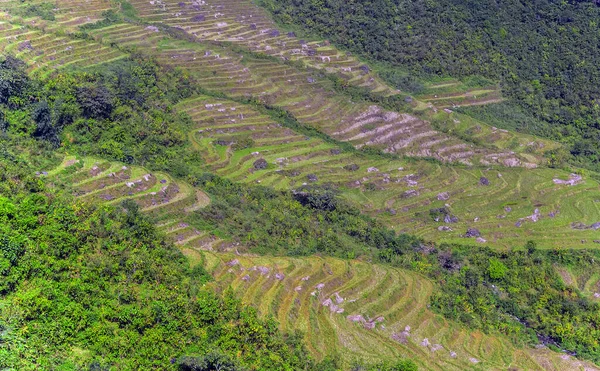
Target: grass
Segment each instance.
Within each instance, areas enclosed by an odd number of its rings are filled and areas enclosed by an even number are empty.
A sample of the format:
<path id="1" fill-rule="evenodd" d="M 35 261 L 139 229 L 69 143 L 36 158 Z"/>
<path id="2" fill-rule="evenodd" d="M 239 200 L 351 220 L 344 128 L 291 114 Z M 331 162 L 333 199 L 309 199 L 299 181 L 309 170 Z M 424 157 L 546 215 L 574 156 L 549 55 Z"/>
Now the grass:
<path id="1" fill-rule="evenodd" d="M 319 359 L 328 354 L 339 353 L 346 364 L 358 358 L 374 361 L 399 357 L 408 357 L 415 360 L 423 370 L 503 370 L 513 367 L 530 370 L 551 370 L 578 369 L 577 362 L 561 359 L 559 355 L 542 349 L 532 350 L 517 348 L 501 336 L 492 336 L 476 331 L 472 331 L 442 318 L 427 309 L 428 297 L 435 288 L 428 280 L 410 272 L 371 264 L 357 260 L 342 260 L 320 257 L 292 258 L 250 256 L 209 252 L 203 252 L 205 268 L 216 278 L 214 284 L 220 291 L 231 286 L 245 304 L 256 306 L 262 315 L 275 315 L 283 330 L 302 330 L 310 351 Z M 384 320 L 373 329 L 367 329 L 359 323 L 350 322 L 346 317 L 355 313 L 371 318 L 383 316 Z M 345 309 L 343 314 L 334 313 L 321 304 L 328 298 L 335 298 L 337 292 L 344 300 L 339 306 Z M 410 325 L 410 336 L 405 344 L 392 339 L 392 335 L 401 332 Z M 281 280 L 275 277 L 275 273 L 282 273 L 286 276 Z M 314 288 L 319 284 L 325 284 L 321 291 Z M 420 345 L 427 338 L 430 346 Z M 431 350 L 436 343 L 441 347 L 435 351 Z M 266 268 L 265 273 L 259 272 L 258 267 Z M 456 358 L 451 357 L 450 352 L 456 352 Z M 479 363 L 473 363 L 470 358 L 475 358 Z"/>

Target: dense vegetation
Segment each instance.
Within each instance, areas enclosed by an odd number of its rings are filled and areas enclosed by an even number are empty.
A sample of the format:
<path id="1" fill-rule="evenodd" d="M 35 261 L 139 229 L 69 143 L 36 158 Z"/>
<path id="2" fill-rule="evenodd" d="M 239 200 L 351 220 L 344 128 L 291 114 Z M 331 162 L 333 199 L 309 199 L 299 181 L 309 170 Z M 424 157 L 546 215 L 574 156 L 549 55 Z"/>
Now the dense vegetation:
<path id="1" fill-rule="evenodd" d="M 600 58 L 597 48 L 600 8 L 595 1 L 483 1 L 426 0 L 418 1 L 396 0 L 357 1 L 263 0 L 262 2 L 281 22 L 300 26 L 309 32 L 315 32 L 373 60 L 387 62 L 392 66 L 381 74 L 401 88 L 414 91 L 420 88 L 415 77 L 428 78 L 436 75 L 463 77 L 480 75 L 501 81 L 505 95 L 525 110 L 528 116 L 533 116 L 557 127 L 561 134 L 553 136 L 571 143 L 571 152 L 587 165 L 597 168 L 600 161 L 600 121 L 600 108 L 598 104 L 600 73 L 597 68 Z M 408 73 L 401 74 L 392 70 L 398 66 Z"/>
<path id="2" fill-rule="evenodd" d="M 161 69 L 150 60 L 135 56 L 129 59 L 113 63 L 101 69 L 57 74 L 46 80 L 30 80 L 24 72 L 24 64 L 11 56 L 2 56 L 0 60 L 0 105 L 0 129 L 15 136 L 32 137 L 46 141 L 57 147 L 61 146 L 68 151 L 72 149 L 83 155 L 95 155 L 131 164 L 150 165 L 156 168 L 164 168 L 168 162 L 171 170 L 175 172 L 186 163 L 197 161 L 186 149 L 185 127 L 190 124 L 187 117 L 174 113 L 171 106 L 180 99 L 189 96 L 193 90 L 189 78 L 177 71 Z"/>
<path id="3" fill-rule="evenodd" d="M 38 369 L 107 369 L 112 366 L 122 369 L 176 369 L 178 364 L 199 364 L 225 360 L 241 371 L 242 366 L 252 369 L 308 369 L 312 363 L 296 336 L 284 336 L 278 333 L 277 324 L 271 319 L 260 319 L 252 308 L 243 307 L 232 295 L 218 296 L 204 284 L 211 279 L 200 266 L 191 269 L 183 255 L 162 237 L 157 235 L 151 222 L 141 215 L 133 202 L 120 208 L 98 208 L 77 202 L 46 187 L 41 179 L 34 176 L 26 161 L 9 149 L 3 148 L 1 166 L 4 180 L 0 197 L 0 308 L 0 367 L 19 370 Z M 193 369 L 204 370 L 213 369 L 207 366 Z M 178 359 L 182 355 L 199 357 Z"/>

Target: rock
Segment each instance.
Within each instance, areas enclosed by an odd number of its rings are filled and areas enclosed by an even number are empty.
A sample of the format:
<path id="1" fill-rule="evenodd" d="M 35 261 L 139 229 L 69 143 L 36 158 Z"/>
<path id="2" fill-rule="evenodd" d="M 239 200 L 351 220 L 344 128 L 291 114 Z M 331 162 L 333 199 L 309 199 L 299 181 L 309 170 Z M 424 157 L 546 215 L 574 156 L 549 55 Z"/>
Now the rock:
<path id="1" fill-rule="evenodd" d="M 362 315 L 350 315 L 346 317 L 349 321 L 354 322 L 363 322 L 365 321 Z"/>
<path id="2" fill-rule="evenodd" d="M 442 192 L 437 195 L 437 199 L 440 200 L 444 200 L 444 201 L 449 199 L 450 197 L 450 196 L 449 192 Z"/>
<path id="3" fill-rule="evenodd" d="M 233 259 L 235 260 L 232 260 L 225 264 L 228 266 L 231 267 L 241 264 L 240 263 L 238 259 Z"/>
<path id="4" fill-rule="evenodd" d="M 522 223 L 523 222 L 519 220 L 519 222 L 518 220 L 515 224 L 515 227 L 521 227 Z"/>
<path id="5" fill-rule="evenodd" d="M 573 186 L 579 184 L 583 179 L 581 175 L 575 174 L 570 174 L 568 180 L 563 180 L 555 178 L 553 181 L 556 184 Z"/>
<path id="6" fill-rule="evenodd" d="M 481 235 L 480 231 L 478 229 L 474 228 L 469 228 L 466 233 L 465 236 L 465 237 L 469 238 L 476 237 L 480 237 Z"/>
<path id="7" fill-rule="evenodd" d="M 600 229 L 600 222 L 598 222 L 593 224 L 592 224 L 589 228 L 593 230 L 597 230 Z"/>
<path id="8" fill-rule="evenodd" d="M 489 186 L 490 184 L 489 179 L 485 177 L 481 176 L 483 177 L 480 177 L 479 184 L 485 186 Z"/>
<path id="9" fill-rule="evenodd" d="M 367 322 L 363 324 L 363 327 L 366 329 L 370 329 L 368 330 L 374 329 L 376 325 L 375 322 L 370 321 L 372 322 Z"/>
<path id="10" fill-rule="evenodd" d="M 289 32 L 288 31 L 287 36 L 291 38 L 295 38 L 296 36 L 297 35 L 293 32 Z"/>
<path id="11" fill-rule="evenodd" d="M 450 352 L 450 356 L 451 358 L 455 358 L 457 357 L 457 353 L 453 351 Z"/>
<path id="12" fill-rule="evenodd" d="M 331 149 L 330 152 L 332 155 L 339 155 L 341 152 L 341 150 L 339 149 Z"/>
<path id="13" fill-rule="evenodd" d="M 431 351 L 434 352 L 438 350 L 443 349 L 443 346 L 440 344 L 435 344 L 431 347 Z"/>
<path id="14" fill-rule="evenodd" d="M 356 171 L 360 168 L 359 165 L 355 164 L 351 164 L 344 166 L 344 169 L 350 171 Z"/>
<path id="15" fill-rule="evenodd" d="M 366 65 L 363 65 L 359 66 L 359 69 L 366 74 L 368 74 L 370 71 L 369 67 Z"/>
<path id="16" fill-rule="evenodd" d="M 245 275 L 242 279 L 244 281 L 248 281 L 250 280 L 250 276 L 249 275 Z"/>
<path id="17" fill-rule="evenodd" d="M 285 278 L 285 275 L 281 273 L 277 273 L 275 276 L 276 279 L 281 281 L 282 280 Z"/>
<path id="18" fill-rule="evenodd" d="M 455 223 L 457 223 L 459 221 L 457 217 L 453 215 L 447 214 L 444 218 L 444 222 L 448 224 Z"/>
<path id="19" fill-rule="evenodd" d="M 600 244 L 600 240 L 593 240 L 594 243 Z"/>
<path id="20" fill-rule="evenodd" d="M 429 346 L 429 341 L 426 337 L 420 344 L 420 345 L 425 347 Z"/>
<path id="21" fill-rule="evenodd" d="M 280 36 L 280 31 L 276 29 L 272 29 L 269 33 L 272 37 L 276 37 Z"/>
<path id="22" fill-rule="evenodd" d="M 404 331 L 403 332 L 397 333 L 393 333 L 391 337 L 394 340 L 402 344 L 406 344 L 408 343 L 408 339 L 410 336 L 410 334 L 408 332 Z"/>
<path id="23" fill-rule="evenodd" d="M 308 180 L 312 182 L 316 182 L 318 179 L 316 175 L 314 174 L 308 174 L 307 177 Z"/>
<path id="24" fill-rule="evenodd" d="M 515 158 L 508 158 L 503 160 L 503 164 L 508 167 L 516 167 L 520 166 L 521 163 L 519 159 Z"/>
<path id="25" fill-rule="evenodd" d="M 253 165 L 255 169 L 259 170 L 262 169 L 266 169 L 268 165 L 267 161 L 265 159 L 261 158 L 261 159 L 256 160 Z"/>
<path id="26" fill-rule="evenodd" d="M 417 190 L 411 189 L 412 190 L 408 190 L 403 193 L 403 197 L 405 198 L 409 198 L 414 197 L 419 195 L 419 192 Z"/>
<path id="27" fill-rule="evenodd" d="M 335 300 L 337 304 L 341 304 L 345 301 L 344 300 L 339 294 L 339 293 L 336 292 L 334 295 L 335 296 Z"/>
<path id="28" fill-rule="evenodd" d="M 475 240 L 480 243 L 484 243 L 488 241 L 487 240 L 481 237 L 479 237 Z"/>
<path id="29" fill-rule="evenodd" d="M 379 171 L 379 169 L 375 167 L 369 167 L 367 170 L 368 173 L 377 172 Z"/>
<path id="30" fill-rule="evenodd" d="M 512 208 L 508 206 L 504 207 L 505 212 L 507 212 L 507 213 L 512 211 Z"/>
<path id="31" fill-rule="evenodd" d="M 397 211 L 394 209 L 389 209 L 388 212 L 391 213 L 389 214 L 393 216 L 397 214 Z"/>
<path id="32" fill-rule="evenodd" d="M 205 21 L 205 16 L 201 14 L 200 14 L 198 15 L 197 15 L 191 18 L 191 21 L 194 22 L 201 22 Z"/>
<path id="33" fill-rule="evenodd" d="M 411 103 L 413 102 L 413 98 L 409 96 L 408 96 L 404 98 L 404 101 L 407 103 Z"/>
<path id="34" fill-rule="evenodd" d="M 446 226 L 439 226 L 438 229 L 438 231 L 452 231 L 452 229 L 450 227 Z"/>

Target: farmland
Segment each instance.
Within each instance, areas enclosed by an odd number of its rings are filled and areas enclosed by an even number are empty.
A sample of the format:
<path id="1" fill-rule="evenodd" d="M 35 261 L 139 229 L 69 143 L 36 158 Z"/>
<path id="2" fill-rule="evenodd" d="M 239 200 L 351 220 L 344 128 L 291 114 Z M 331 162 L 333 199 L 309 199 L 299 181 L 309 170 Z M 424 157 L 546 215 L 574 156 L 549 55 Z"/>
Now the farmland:
<path id="1" fill-rule="evenodd" d="M 378 68 L 327 40 L 276 25 L 267 11 L 246 0 L 61 1 L 51 7 L 41 2 L 0 1 L 0 65 L 8 54 L 24 62 L 26 73 L 41 86 L 61 86 L 51 78 L 75 73 L 82 82 L 67 102 L 74 118 L 59 129 L 46 149 L 62 159 L 60 166 L 40 169 L 34 176 L 55 190 L 64 190 L 82 204 L 120 208 L 132 200 L 161 236 L 174 244 L 194 267 L 214 278 L 205 286 L 223 295 L 230 287 L 243 304 L 256 309 L 261 318 L 275 317 L 283 334 L 299 330 L 308 351 L 318 362 L 338 354 L 344 368 L 356 360 L 371 362 L 409 358 L 424 370 L 535 370 L 596 369 L 565 351 L 573 348 L 530 348 L 516 344 L 499 332 L 485 333 L 433 312 L 430 298 L 441 289 L 442 280 L 416 263 L 385 261 L 382 246 L 372 246 L 380 255 L 339 255 L 283 256 L 257 255 L 255 250 L 209 222 L 204 210 L 224 207 L 213 216 L 224 223 L 228 217 L 248 230 L 257 226 L 243 221 L 246 210 L 231 212 L 231 204 L 249 202 L 233 185 L 231 198 L 210 193 L 202 184 L 234 184 L 274 198 L 325 190 L 373 223 L 392 230 L 391 236 L 416 236 L 425 261 L 435 246 L 465 246 L 477 253 L 490 246 L 490 254 L 510 254 L 518 249 L 548 254 L 600 248 L 600 175 L 590 170 L 552 161 L 566 148 L 556 141 L 496 127 L 461 112 L 458 108 L 505 102 L 500 83 L 493 81 L 470 83 L 450 77 L 433 79 L 413 95 L 395 88 L 379 76 Z M 31 124 L 46 112 L 53 126 L 61 98 L 43 103 L 38 96 L 7 101 L 0 108 L 0 134 L 6 129 L 20 145 L 27 132 L 41 142 L 44 126 Z M 555 290 L 566 296 L 596 303 L 600 293 L 600 272 L 558 258 L 552 268 L 566 286 Z M 82 107 L 81 93 L 91 81 L 101 85 L 98 101 L 110 96 L 112 100 L 89 115 Z M 165 71 L 189 84 L 185 92 L 159 90 L 181 86 L 155 83 Z M 139 81 L 119 62 L 148 61 Z M 4 125 L 4 111 L 18 111 L 12 115 L 31 125 Z M 327 218 L 313 210 L 305 212 L 321 228 Z M 116 66 L 114 74 L 94 81 L 96 72 Z M 456 281 L 462 267 L 444 267 Z M 152 84 L 149 95 L 137 100 L 135 95 Z M 563 344 L 548 341 L 540 334 L 540 344 Z M 489 279 L 491 262 L 482 265 Z M 166 149 L 154 158 L 151 149 Z M 128 128 L 118 120 L 139 124 Z M 294 198 L 294 207 L 308 207 Z"/>

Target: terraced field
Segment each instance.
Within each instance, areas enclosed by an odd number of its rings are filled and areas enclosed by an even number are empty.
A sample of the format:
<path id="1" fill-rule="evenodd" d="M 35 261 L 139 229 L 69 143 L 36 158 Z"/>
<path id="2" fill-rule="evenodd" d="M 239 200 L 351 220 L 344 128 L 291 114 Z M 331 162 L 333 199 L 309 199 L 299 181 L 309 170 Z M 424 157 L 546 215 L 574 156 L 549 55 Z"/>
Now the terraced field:
<path id="1" fill-rule="evenodd" d="M 284 330 L 302 330 L 310 352 L 319 359 L 327 354 L 340 353 L 347 364 L 356 359 L 374 361 L 404 356 L 415 360 L 423 370 L 498 370 L 513 369 L 542 370 L 597 370 L 589 364 L 543 349 L 517 349 L 506 339 L 468 330 L 427 310 L 428 299 L 435 287 L 430 281 L 414 273 L 355 260 L 343 260 L 320 257 L 296 258 L 257 256 L 215 252 L 221 242 L 215 237 L 194 228 L 184 222 L 185 214 L 204 206 L 210 202 L 206 195 L 162 173 L 152 173 L 141 167 L 130 167 L 97 159 L 66 157 L 61 165 L 48 173 L 39 173 L 59 183 L 70 185 L 78 198 L 96 203 L 114 204 L 128 198 L 137 202 L 144 212 L 151 214 L 156 220 L 161 230 L 171 237 L 193 264 L 203 264 L 215 278 L 214 285 L 221 291 L 231 286 L 246 304 L 256 306 L 262 315 L 274 315 Z M 218 112 L 227 106 L 217 104 L 212 107 Z M 254 121 L 261 121 L 257 115 Z M 285 128 L 271 128 L 285 131 Z"/>
<path id="2" fill-rule="evenodd" d="M 61 68 L 72 67 L 84 68 L 114 61 L 123 58 L 125 54 L 114 48 L 86 40 L 73 38 L 67 35 L 29 28 L 21 24 L 5 21 L 1 21 L 2 17 L 0 15 L 0 49 L 4 53 L 9 53 L 25 61 L 28 65 L 30 73 L 41 75 L 47 75 Z"/>
<path id="3" fill-rule="evenodd" d="M 450 161 L 473 162 L 494 167 L 490 169 L 444 166 L 429 162 L 394 160 L 339 151 L 336 145 L 314 138 L 306 138 L 257 113 L 249 106 L 202 97 L 181 103 L 177 108 L 189 113 L 197 123 L 197 129 L 189 135 L 207 161 L 210 170 L 236 181 L 255 182 L 281 189 L 298 187 L 306 183 L 333 183 L 341 188 L 343 196 L 357 203 L 365 211 L 397 229 L 440 241 L 466 242 L 461 236 L 469 226 L 481 230 L 480 242 L 500 247 L 517 246 L 530 239 L 537 239 L 542 247 L 597 247 L 595 233 L 592 228 L 572 229 L 572 222 L 590 226 L 600 221 L 598 183 L 588 177 L 574 186 L 555 184 L 553 179 L 567 179 L 569 175 L 559 170 L 538 169 L 534 172 L 500 167 L 496 165 L 535 167 L 542 152 L 556 145 L 551 142 L 507 132 L 476 122 L 467 116 L 439 111 L 434 119 L 445 124 L 444 131 L 472 131 L 472 136 L 486 145 L 478 147 L 436 130 L 427 122 L 410 115 L 387 111 L 377 106 L 354 102 L 350 98 L 331 90 L 328 81 L 308 70 L 303 70 L 274 61 L 248 58 L 216 45 L 174 40 L 152 26 L 119 24 L 91 32 L 97 42 L 55 35 L 9 23 L 2 23 L 0 33 L 0 43 L 29 62 L 33 73 L 48 73 L 60 66 L 85 66 L 121 58 L 127 54 L 108 46 L 108 42 L 134 46 L 139 50 L 157 57 L 162 64 L 183 68 L 196 75 L 204 88 L 237 96 L 251 96 L 287 109 L 303 124 L 318 127 L 339 140 L 349 141 L 357 147 L 365 146 L 406 145 L 399 150 L 417 156 L 432 156 Z M 452 223 L 436 222 L 429 216 L 430 210 L 444 208 Z M 254 169 L 254 161 L 265 158 L 270 165 L 265 169 Z M 490 186 L 479 185 L 482 176 L 490 180 Z M 240 138 L 249 139 L 240 147 Z M 537 208 L 540 216 L 532 219 Z"/>
<path id="4" fill-rule="evenodd" d="M 95 39 L 125 45 L 134 45 L 139 50 L 156 56 L 161 63 L 182 68 L 194 74 L 204 88 L 234 96 L 255 97 L 268 104 L 284 108 L 303 124 L 315 127 L 341 141 L 348 141 L 358 148 L 365 146 L 375 146 L 387 152 L 406 154 L 417 157 L 432 157 L 443 161 L 482 164 L 509 162 L 515 166 L 533 166 L 540 161 L 540 152 L 525 156 L 521 153 L 498 147 L 492 148 L 474 145 L 435 129 L 429 122 L 412 115 L 393 112 L 372 104 L 353 101 L 348 97 L 333 91 L 330 81 L 319 76 L 309 70 L 304 70 L 267 59 L 252 59 L 218 46 L 172 40 L 154 26 L 138 26 L 122 24 L 91 32 Z M 490 135 L 485 143 L 492 146 L 502 143 Z M 470 126 L 487 127 L 479 123 Z"/>
<path id="5" fill-rule="evenodd" d="M 257 7 L 250 1 L 245 0 L 205 1 L 178 1 L 170 0 L 146 1 L 136 0 L 131 2 L 142 19 L 148 22 L 157 22 L 180 28 L 202 41 L 222 41 L 244 46 L 251 50 L 284 59 L 301 61 L 309 66 L 336 73 L 351 83 L 365 87 L 374 92 L 388 95 L 399 93 L 386 85 L 363 64 L 352 56 L 335 48 L 326 41 L 308 41 L 297 38 L 293 32 L 280 31 L 269 18 L 265 11 Z"/>
<path id="6" fill-rule="evenodd" d="M 116 163 L 91 158 L 79 159 L 72 157 L 66 157 L 62 164 L 54 170 L 39 176 L 47 176 L 59 183 L 72 188 L 74 193 L 78 198 L 92 203 L 117 204 L 127 199 L 135 201 L 144 212 L 152 216 L 159 228 L 174 240 L 177 245 L 193 248 L 211 249 L 214 244 L 220 242 L 217 238 L 204 231 L 199 230 L 191 226 L 184 221 L 186 215 L 209 204 L 210 200 L 207 195 L 185 183 L 175 180 L 166 173 L 153 173 L 141 167 L 131 167 Z"/>
<path id="7" fill-rule="evenodd" d="M 196 251 L 187 249 L 186 253 L 193 261 L 204 264 L 216 279 L 214 284 L 221 289 L 232 287 L 245 303 L 256 306 L 261 314 L 274 314 L 284 330 L 298 329 L 303 331 L 310 351 L 318 358 L 338 351 L 347 363 L 359 358 L 375 361 L 397 357 L 408 357 L 415 360 L 423 370 L 596 370 L 592 365 L 542 349 L 532 350 L 515 348 L 508 340 L 465 329 L 434 314 L 427 309 L 428 298 L 434 288 L 431 282 L 413 273 L 354 260 L 349 261 L 318 257 L 294 258 L 259 257 Z"/>
<path id="8" fill-rule="evenodd" d="M 430 84 L 425 87 L 425 92 L 416 96 L 421 101 L 429 103 L 437 108 L 453 108 L 461 106 L 482 105 L 501 102 L 503 100 L 498 86 L 487 86 L 471 88 L 465 88 L 462 82 L 455 80 L 448 80 Z"/>
<path id="9" fill-rule="evenodd" d="M 340 188 L 342 196 L 354 202 L 365 211 L 399 230 L 437 241 L 483 244 L 501 247 L 521 246 L 528 240 L 536 240 L 541 247 L 598 247 L 597 231 L 592 228 L 574 228 L 577 222 L 589 227 L 600 220 L 600 188 L 597 181 L 590 178 L 579 178 L 560 170 L 541 168 L 532 171 L 517 167 L 504 167 L 476 168 L 449 166 L 423 161 L 393 160 L 351 152 L 341 151 L 337 146 L 318 139 L 301 136 L 247 106 L 230 101 L 201 96 L 180 104 L 176 108 L 188 113 L 197 125 L 189 137 L 197 150 L 201 152 L 210 170 L 235 181 L 260 183 L 279 189 L 293 189 L 308 184 L 332 184 Z M 482 235 L 476 240 L 462 238 L 468 228 L 477 228 Z M 431 216 L 431 210 L 440 210 L 441 216 Z M 259 159 L 265 159 L 267 166 L 257 166 Z M 579 179 L 570 183 L 567 179 Z"/>
<path id="10" fill-rule="evenodd" d="M 52 2 L 53 7 L 51 12 L 54 18 L 52 21 L 43 20 L 38 16 L 28 18 L 28 23 L 36 25 L 48 29 L 73 31 L 82 25 L 95 22 L 99 20 L 103 19 L 103 13 L 108 10 L 118 10 L 116 3 L 106 0 L 56 0 Z M 33 6 L 43 6 L 49 2 L 42 0 L 30 0 L 26 2 L 11 0 L 0 0 L 0 9 L 12 12 L 16 14 L 21 14 L 24 9 Z"/>

